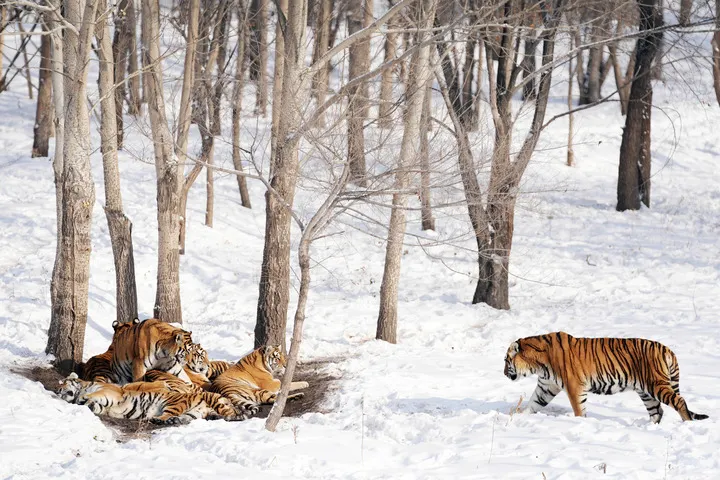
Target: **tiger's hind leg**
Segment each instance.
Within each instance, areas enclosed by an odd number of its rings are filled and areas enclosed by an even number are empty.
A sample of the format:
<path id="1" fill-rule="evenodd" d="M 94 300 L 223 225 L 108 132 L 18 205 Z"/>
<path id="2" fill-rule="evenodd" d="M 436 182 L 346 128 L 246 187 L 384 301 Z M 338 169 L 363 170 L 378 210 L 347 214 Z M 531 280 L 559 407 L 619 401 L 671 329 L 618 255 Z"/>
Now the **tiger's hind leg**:
<path id="1" fill-rule="evenodd" d="M 683 397 L 678 393 L 674 389 L 670 384 L 664 384 L 656 387 L 654 397 L 661 402 L 675 409 L 681 417 L 683 421 L 700 420 L 709 418 L 708 415 L 695 413 L 689 410 Z"/>
<path id="2" fill-rule="evenodd" d="M 663 410 L 661 406 L 661 402 L 654 398 L 650 395 L 644 392 L 638 392 L 640 397 L 644 404 L 653 423 L 659 423 L 663 416 Z"/>

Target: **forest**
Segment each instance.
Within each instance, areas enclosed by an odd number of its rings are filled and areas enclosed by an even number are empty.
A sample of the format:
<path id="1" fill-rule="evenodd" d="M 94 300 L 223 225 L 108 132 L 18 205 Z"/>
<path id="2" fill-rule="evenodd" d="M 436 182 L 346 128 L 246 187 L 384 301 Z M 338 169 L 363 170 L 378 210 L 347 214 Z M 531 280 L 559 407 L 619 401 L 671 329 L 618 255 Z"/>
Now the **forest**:
<path id="1" fill-rule="evenodd" d="M 720 209 L 717 128 L 720 121 L 720 2 L 705 0 L 33 0 L 0 0 L 0 377 L 0 451 L 10 454 L 0 469 L 1 478 L 44 478 L 54 472 L 70 478 L 165 477 L 266 475 L 307 478 L 706 478 L 720 474 L 714 408 L 720 405 L 720 328 L 715 318 L 720 290 Z M 672 404 L 658 426 L 643 395 L 589 396 L 586 418 L 575 418 L 576 404 L 569 390 L 533 416 L 533 380 L 508 381 L 507 357 L 518 339 L 560 331 L 579 337 L 646 338 L 668 346 L 681 364 L 680 389 L 692 410 L 709 414 L 710 420 L 691 422 Z M 163 384 L 186 408 L 185 414 L 116 414 L 83 394 L 65 395 L 67 385 L 90 381 L 98 358 L 108 363 L 101 381 L 136 402 L 169 402 L 169 393 L 147 393 L 150 384 Z M 269 377 L 219 381 L 254 361 Z M 152 329 L 148 348 L 124 339 Z M 252 399 L 231 389 L 252 385 Z M 242 421 L 188 422 L 199 417 Z M 196 355 L 204 356 L 202 371 L 192 367 Z M 174 366 L 160 367 L 163 354 Z"/>

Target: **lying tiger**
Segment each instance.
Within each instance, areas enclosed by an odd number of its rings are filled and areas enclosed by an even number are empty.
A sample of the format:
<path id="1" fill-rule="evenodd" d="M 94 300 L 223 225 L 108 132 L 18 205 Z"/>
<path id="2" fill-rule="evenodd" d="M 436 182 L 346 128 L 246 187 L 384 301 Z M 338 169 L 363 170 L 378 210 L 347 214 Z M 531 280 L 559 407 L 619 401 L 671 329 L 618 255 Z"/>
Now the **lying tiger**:
<path id="1" fill-rule="evenodd" d="M 504 374 L 513 381 L 521 376 L 538 375 L 538 384 L 529 402 L 528 412 L 534 413 L 543 408 L 562 390 L 566 391 L 575 415 L 584 417 L 586 412 L 585 404 L 588 392 L 599 394 L 611 394 L 632 389 L 639 394 L 653 423 L 659 423 L 663 415 L 661 402 L 675 409 L 684 421 L 707 419 L 707 415 L 691 412 L 679 392 L 679 367 L 675 354 L 667 347 L 655 341 L 635 338 L 576 338 L 563 332 L 557 332 L 544 335 L 519 339 L 510 345 L 505 358 Z"/>
<path id="2" fill-rule="evenodd" d="M 184 424 L 198 418 L 213 419 L 222 418 L 229 421 L 244 419 L 248 416 L 238 413 L 231 402 L 220 395 L 208 392 L 179 393 L 172 391 L 164 381 L 130 383 L 123 386 L 99 382 L 91 382 L 80 380 L 76 374 L 72 373 L 61 383 L 57 394 L 66 401 L 88 406 L 95 414 L 126 419 L 147 419 L 154 423 L 163 424 Z M 160 372 L 169 376 L 166 372 Z"/>
<path id="3" fill-rule="evenodd" d="M 114 334 L 111 367 L 112 374 L 119 384 L 141 381 L 149 369 L 156 369 L 166 371 L 178 377 L 182 374 L 189 348 L 192 344 L 191 333 L 172 325 L 156 319 L 148 319 L 141 322 L 119 330 Z"/>
<path id="4" fill-rule="evenodd" d="M 229 366 L 224 372 L 215 378 L 210 386 L 209 391 L 218 393 L 231 400 L 239 412 L 246 412 L 251 415 L 257 414 L 260 404 L 274 403 L 281 384 L 280 380 L 274 378 L 273 374 L 282 370 L 286 364 L 285 357 L 280 346 L 266 346 L 257 349 L 243 358 L 234 365 Z M 307 382 L 291 382 L 290 392 L 310 386 Z M 294 399 L 302 397 L 303 393 L 289 395 L 288 399 Z"/>
<path id="5" fill-rule="evenodd" d="M 82 378 L 86 380 L 113 383 L 120 383 L 113 372 L 111 367 L 115 341 L 118 333 L 141 322 L 137 319 L 134 319 L 133 322 L 121 323 L 115 320 L 112 325 L 114 332 L 112 341 L 106 352 L 92 357 L 85 363 L 82 369 L 83 374 Z"/>

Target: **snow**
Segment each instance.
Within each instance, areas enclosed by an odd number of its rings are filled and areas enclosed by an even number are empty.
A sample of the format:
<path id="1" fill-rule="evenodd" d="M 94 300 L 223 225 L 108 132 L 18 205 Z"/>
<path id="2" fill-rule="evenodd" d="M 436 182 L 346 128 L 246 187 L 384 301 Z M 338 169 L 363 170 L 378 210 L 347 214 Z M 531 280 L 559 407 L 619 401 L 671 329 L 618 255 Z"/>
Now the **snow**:
<path id="1" fill-rule="evenodd" d="M 720 205 L 717 130 L 720 118 L 711 88 L 709 71 L 682 70 L 680 63 L 665 84 L 657 83 L 654 97 L 652 209 L 621 213 L 615 212 L 615 192 L 622 119 L 615 102 L 576 115 L 575 168 L 565 167 L 566 120 L 558 120 L 543 135 L 525 178 L 518 203 L 511 263 L 510 312 L 470 304 L 477 265 L 468 223 L 462 205 L 437 211 L 438 231 L 432 235 L 419 232 L 419 212 L 410 212 L 406 252 L 403 257 L 397 346 L 374 340 L 384 248 L 382 229 L 347 217 L 312 247 L 314 266 L 301 360 L 334 359 L 324 371 L 339 377 L 321 411 L 282 420 L 276 433 L 267 432 L 260 418 L 238 423 L 198 421 L 123 443 L 87 408 L 66 404 L 36 383 L 10 372 L 16 366 L 48 364 L 44 351 L 50 315 L 49 285 L 55 251 L 55 195 L 50 161 L 30 158 L 35 105 L 27 99 L 21 80 L 0 96 L 0 396 L 0 478 L 195 478 L 199 476 L 338 479 L 539 478 L 555 479 L 606 478 L 631 479 L 719 477 L 720 325 L 716 318 L 720 293 Z M 681 390 L 692 411 L 711 415 L 709 421 L 684 423 L 668 406 L 661 424 L 651 425 L 638 395 L 588 396 L 588 418 L 574 418 L 564 392 L 539 414 L 513 413 L 520 399 L 528 400 L 535 386 L 534 378 L 511 382 L 502 375 L 505 350 L 516 338 L 558 330 L 581 336 L 646 337 L 665 343 L 677 354 L 681 369 Z M 242 209 L 234 177 L 217 173 L 215 228 L 204 228 L 204 191 L 202 178 L 193 187 L 188 204 L 188 246 L 180 264 L 184 323 L 214 359 L 236 359 L 252 347 L 264 229 L 263 186 L 249 181 L 253 210 Z M 141 318 L 151 317 L 156 273 L 155 173 L 146 122 L 129 119 L 128 148 L 119 155 L 124 206 L 132 224 Z M 115 312 L 112 255 L 104 213 L 101 158 L 98 150 L 92 156 L 96 187 L 86 358 L 106 349 Z M 318 201 L 313 182 L 303 181 L 295 204 L 306 219 Z M 566 84 L 558 77 L 547 118 L 564 111 Z M 216 163 L 231 168 L 228 143 L 218 141 Z M 268 142 L 267 121 L 260 121 L 257 142 Z M 446 171 L 452 171 L 454 157 L 445 153 Z M 190 149 L 200 150 L 195 129 Z M 436 198 L 457 196 L 450 187 Z M 250 88 L 244 105 L 253 105 Z M 437 152 L 449 147 L 432 143 Z M 255 129 L 253 118 L 243 128 Z M 293 247 L 300 236 L 293 229 Z"/>

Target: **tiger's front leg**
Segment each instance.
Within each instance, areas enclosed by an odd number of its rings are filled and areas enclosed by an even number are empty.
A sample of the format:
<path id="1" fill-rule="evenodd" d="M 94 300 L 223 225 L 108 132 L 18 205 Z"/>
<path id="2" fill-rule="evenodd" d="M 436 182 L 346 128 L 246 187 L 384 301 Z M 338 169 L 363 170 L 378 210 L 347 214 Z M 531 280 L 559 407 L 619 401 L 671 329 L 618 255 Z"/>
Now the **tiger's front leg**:
<path id="1" fill-rule="evenodd" d="M 536 388 L 529 402 L 527 409 L 528 413 L 536 413 L 549 404 L 562 389 L 558 385 L 551 381 L 539 377 Z"/>
<path id="2" fill-rule="evenodd" d="M 586 417 L 586 407 L 585 405 L 588 392 L 584 385 L 569 383 L 567 389 L 568 397 L 574 413 L 576 417 Z"/>

